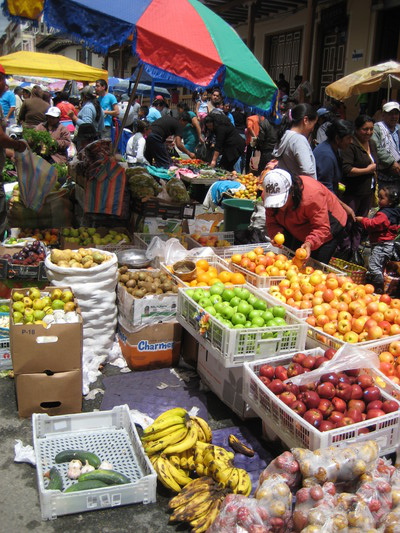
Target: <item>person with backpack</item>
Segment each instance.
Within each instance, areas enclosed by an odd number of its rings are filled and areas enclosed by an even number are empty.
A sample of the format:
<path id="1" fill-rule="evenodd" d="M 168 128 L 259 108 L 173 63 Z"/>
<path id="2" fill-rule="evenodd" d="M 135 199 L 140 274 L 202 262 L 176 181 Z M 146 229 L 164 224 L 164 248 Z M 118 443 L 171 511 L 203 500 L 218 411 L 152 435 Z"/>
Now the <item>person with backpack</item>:
<path id="1" fill-rule="evenodd" d="M 277 141 L 277 133 L 275 127 L 267 118 L 259 122 L 259 132 L 256 143 L 256 150 L 260 150 L 260 158 L 258 166 L 257 175 L 260 175 L 265 168 L 267 164 L 273 157 L 272 153 L 275 145 Z"/>

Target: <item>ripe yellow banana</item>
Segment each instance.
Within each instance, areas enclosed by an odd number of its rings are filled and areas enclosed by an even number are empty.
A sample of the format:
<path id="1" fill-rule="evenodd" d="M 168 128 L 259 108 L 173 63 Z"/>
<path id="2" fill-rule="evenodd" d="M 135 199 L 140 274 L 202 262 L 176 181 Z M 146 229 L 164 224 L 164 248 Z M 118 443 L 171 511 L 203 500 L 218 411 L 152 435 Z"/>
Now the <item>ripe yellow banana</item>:
<path id="1" fill-rule="evenodd" d="M 240 453 L 244 455 L 250 457 L 254 457 L 255 453 L 253 449 L 247 446 L 234 435 L 230 434 L 228 438 L 228 441 L 230 446 L 235 452 Z"/>
<path id="2" fill-rule="evenodd" d="M 171 446 L 182 441 L 188 436 L 188 430 L 185 426 L 156 441 L 147 442 L 144 448 L 146 455 L 152 455 L 158 452 L 162 451 Z"/>
<path id="3" fill-rule="evenodd" d="M 201 429 L 204 436 L 204 440 L 200 438 L 199 440 L 204 442 L 208 442 L 211 443 L 212 439 L 212 431 L 207 421 L 200 417 L 196 416 L 192 416 L 191 419 L 195 421 L 196 423 Z"/>
<path id="4" fill-rule="evenodd" d="M 210 495 L 209 499 L 200 504 L 196 506 L 193 513 L 188 515 L 185 521 L 188 521 L 193 528 L 195 528 L 202 524 L 207 516 L 210 508 L 211 508 L 214 502 L 216 496 L 214 493 Z"/>
<path id="5" fill-rule="evenodd" d="M 205 443 L 201 441 L 198 440 L 196 443 L 196 449 L 200 450 L 204 451 L 203 450 L 207 449 L 210 445 L 209 443 Z"/>
<path id="6" fill-rule="evenodd" d="M 220 473 L 228 469 L 228 468 L 232 468 L 232 465 L 228 465 L 225 461 L 219 459 L 215 459 L 208 463 L 207 468 L 209 473 L 214 479 L 218 481 L 217 477 L 219 473 Z"/>
<path id="7" fill-rule="evenodd" d="M 162 420 L 147 427 L 144 431 L 144 435 L 148 435 L 155 434 L 165 429 L 175 425 L 184 423 L 184 419 L 180 416 L 170 416 Z"/>
<path id="8" fill-rule="evenodd" d="M 169 502 L 169 508 L 174 509 L 186 504 L 192 499 L 197 496 L 199 492 L 206 491 L 211 487 L 215 486 L 215 481 L 210 477 L 203 476 L 194 480 L 192 480 L 183 488 L 181 492 L 172 498 Z"/>
<path id="9" fill-rule="evenodd" d="M 177 483 L 182 487 L 186 486 L 186 485 L 192 481 L 192 479 L 186 475 L 179 469 L 174 466 L 169 460 L 168 462 L 168 458 L 164 458 L 167 466 L 168 471 Z"/>
<path id="10" fill-rule="evenodd" d="M 198 526 L 194 531 L 197 533 L 201 533 L 205 532 L 209 529 L 216 519 L 220 512 L 221 506 L 225 496 L 223 493 L 220 497 L 215 499 L 211 507 L 207 513 L 207 520 L 202 526 Z"/>
<path id="11" fill-rule="evenodd" d="M 185 416 L 188 414 L 186 410 L 182 408 L 178 407 L 177 408 L 173 408 L 166 411 L 160 414 L 153 422 L 153 424 L 155 424 L 166 418 L 173 416 L 179 416 L 183 419 L 185 419 Z"/>
<path id="12" fill-rule="evenodd" d="M 142 442 L 146 442 L 155 441 L 168 435 L 172 432 L 178 429 L 180 429 L 186 427 L 184 422 L 182 421 L 180 424 L 176 424 L 172 426 L 170 426 L 158 432 L 154 433 L 150 433 L 142 436 L 141 438 Z"/>
<path id="13" fill-rule="evenodd" d="M 246 470 L 242 469 L 238 468 L 240 469 L 237 469 L 239 476 L 239 480 L 234 492 L 238 494 L 242 494 L 246 496 L 247 496 L 251 493 L 252 485 L 249 475 Z"/>
<path id="14" fill-rule="evenodd" d="M 174 443 L 165 448 L 164 453 L 168 455 L 169 454 L 178 454 L 188 449 L 192 448 L 195 444 L 198 436 L 197 429 L 194 424 L 191 424 L 189 431 L 185 438 L 183 440 Z"/>
<path id="15" fill-rule="evenodd" d="M 187 521 L 189 522 L 201 513 L 206 511 L 213 499 L 215 492 L 210 486 L 207 490 L 197 491 L 197 494 L 189 501 L 186 504 L 176 508 L 170 518 L 173 521 Z"/>
<path id="16" fill-rule="evenodd" d="M 239 475 L 238 468 L 233 468 L 232 471 L 231 475 L 229 479 L 226 484 L 227 488 L 231 489 L 234 493 L 236 488 L 239 482 Z"/>
<path id="17" fill-rule="evenodd" d="M 180 457 L 177 455 L 170 455 L 168 458 L 171 463 L 172 464 L 176 467 L 180 467 Z"/>
<path id="18" fill-rule="evenodd" d="M 190 448 L 192 449 L 187 450 L 187 459 L 188 467 L 189 471 L 195 471 L 196 469 L 196 465 L 194 455 L 194 448 Z"/>
<path id="19" fill-rule="evenodd" d="M 154 466 L 158 475 L 158 478 L 163 485 L 170 490 L 177 492 L 181 492 L 181 486 L 177 483 L 168 470 L 166 461 L 163 457 L 159 456 L 157 460 L 154 464 Z"/>
<path id="20" fill-rule="evenodd" d="M 185 469 L 183 470 L 188 469 L 187 452 L 187 450 L 184 451 L 178 455 L 179 457 L 180 464 L 180 468 Z"/>
<path id="21" fill-rule="evenodd" d="M 234 469 L 233 467 L 229 468 L 229 467 L 224 470 L 220 471 L 216 474 L 216 481 L 217 481 L 222 485 L 220 486 L 226 487 L 230 477 Z"/>

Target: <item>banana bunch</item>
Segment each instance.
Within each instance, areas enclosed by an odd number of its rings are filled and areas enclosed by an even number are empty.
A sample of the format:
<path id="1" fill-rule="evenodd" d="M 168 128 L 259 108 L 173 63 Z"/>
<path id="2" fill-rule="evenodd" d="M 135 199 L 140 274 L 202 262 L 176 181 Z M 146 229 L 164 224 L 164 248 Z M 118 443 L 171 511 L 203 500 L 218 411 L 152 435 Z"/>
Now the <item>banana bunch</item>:
<path id="1" fill-rule="evenodd" d="M 150 459 L 157 474 L 159 481 L 167 488 L 175 492 L 179 492 L 187 485 L 193 481 L 189 476 L 187 472 L 178 466 L 176 466 L 171 462 L 169 458 L 163 455 L 158 454 L 150 456 Z"/>
<path id="2" fill-rule="evenodd" d="M 223 501 L 228 492 L 211 477 L 203 476 L 188 483 L 181 492 L 170 500 L 169 507 L 174 511 L 170 517 L 170 521 L 176 521 L 187 522 L 191 525 L 193 533 L 198 533 L 205 532 L 212 525 L 219 513 Z"/>
<path id="3" fill-rule="evenodd" d="M 246 470 L 235 467 L 233 463 L 234 454 L 221 447 L 211 444 L 206 444 L 198 441 L 195 448 L 195 452 L 194 456 L 197 474 L 200 476 L 210 476 L 224 487 L 235 493 L 242 494 L 246 496 L 250 494 L 252 486 L 250 478 Z"/>
<path id="4" fill-rule="evenodd" d="M 191 416 L 190 418 L 192 422 L 196 425 L 198 432 L 198 440 L 202 442 L 209 443 L 211 443 L 212 439 L 212 431 L 210 427 L 206 421 L 200 417 L 196 416 Z"/>

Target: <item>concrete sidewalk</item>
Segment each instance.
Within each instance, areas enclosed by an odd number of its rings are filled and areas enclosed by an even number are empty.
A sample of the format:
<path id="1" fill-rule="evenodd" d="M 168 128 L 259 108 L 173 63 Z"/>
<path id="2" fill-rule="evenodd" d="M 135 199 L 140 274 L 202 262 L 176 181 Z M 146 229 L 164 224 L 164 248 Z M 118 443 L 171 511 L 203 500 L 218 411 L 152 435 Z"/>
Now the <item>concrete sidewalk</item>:
<path id="1" fill-rule="evenodd" d="M 157 503 L 146 505 L 139 504 L 72 515 L 62 516 L 52 521 L 42 521 L 41 516 L 35 468 L 27 464 L 14 462 L 14 447 L 16 439 L 22 440 L 23 445 L 32 445 L 32 433 L 31 420 L 18 418 L 14 386 L 14 380 L 7 377 L 0 380 L 0 427 L 1 443 L 0 448 L 2 455 L 1 466 L 0 499 L 2 503 L 3 515 L 1 520 L 0 531 L 9 533 L 31 531 L 37 531 L 41 533 L 65 531 L 80 533 L 123 533 L 130 531 L 141 533 L 154 533 L 184 531 L 183 525 L 168 525 L 167 503 L 171 495 L 158 485 L 157 494 Z M 207 396 L 209 409 L 210 425 L 212 429 L 234 426 L 244 425 L 257 435 L 261 435 L 261 423 L 258 419 L 244 423 L 211 392 Z M 98 394 L 95 400 L 84 402 L 83 411 L 88 412 L 99 409 L 103 395 Z M 103 375 L 113 375 L 119 372 L 118 368 L 107 365 L 103 371 Z M 102 387 L 102 375 L 92 387 Z"/>

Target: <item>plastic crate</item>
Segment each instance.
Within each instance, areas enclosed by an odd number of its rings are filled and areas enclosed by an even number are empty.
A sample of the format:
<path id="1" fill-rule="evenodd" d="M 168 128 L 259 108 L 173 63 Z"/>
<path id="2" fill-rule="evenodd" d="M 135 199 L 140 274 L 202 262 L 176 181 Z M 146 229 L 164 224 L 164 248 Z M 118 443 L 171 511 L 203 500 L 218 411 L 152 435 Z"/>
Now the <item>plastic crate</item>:
<path id="1" fill-rule="evenodd" d="M 231 248 L 234 244 L 234 232 L 228 231 L 226 232 L 202 233 L 199 235 L 202 237 L 213 237 L 217 236 L 218 240 L 222 240 L 227 241 L 229 245 L 217 247 L 211 247 L 215 254 L 220 255 L 224 255 L 224 249 Z M 201 247 L 204 246 L 195 239 L 188 235 L 187 237 L 188 249 Z"/>
<path id="2" fill-rule="evenodd" d="M 187 260 L 191 260 L 195 262 L 201 259 L 206 259 L 208 262 L 210 267 L 215 267 L 219 273 L 223 270 L 227 270 L 232 271 L 228 263 L 218 256 L 217 255 L 203 256 L 192 256 L 188 255 L 186 258 Z M 180 287 L 189 287 L 189 283 L 181 280 L 179 277 L 172 273 L 172 269 L 171 265 L 167 265 L 163 262 L 161 262 L 160 267 L 169 274 Z"/>
<path id="3" fill-rule="evenodd" d="M 233 367 L 241 364 L 246 361 L 252 361 L 281 353 L 285 353 L 304 349 L 307 329 L 307 324 L 301 321 L 289 312 L 285 313 L 286 326 L 252 328 L 243 328 L 237 329 L 229 328 L 213 316 L 208 315 L 208 326 L 204 333 L 200 332 L 199 316 L 204 315 L 204 311 L 186 292 L 190 289 L 180 288 L 178 294 L 177 321 L 192 335 L 196 338 L 201 345 L 222 361 L 225 367 Z M 262 299 L 267 303 L 267 307 L 271 307 L 275 304 L 266 296 L 261 296 L 249 286 L 245 286 L 251 293 Z"/>
<path id="4" fill-rule="evenodd" d="M 290 363 L 294 353 L 262 361 L 244 363 L 243 384 L 243 398 L 258 415 L 268 427 L 272 429 L 289 448 L 300 447 L 314 450 L 334 445 L 349 444 L 373 439 L 379 444 L 381 456 L 397 450 L 400 434 L 400 410 L 378 418 L 364 421 L 344 427 L 335 429 L 325 432 L 321 432 L 298 415 L 263 384 L 258 377 L 260 367 L 265 363 L 275 366 L 281 365 L 285 366 Z M 384 382 L 385 388 L 380 387 L 382 396 L 386 399 L 392 399 L 393 383 L 379 372 L 372 369 L 364 369 L 365 372 L 378 379 L 377 384 Z M 319 348 L 305 352 L 315 355 L 323 353 Z M 359 430 L 363 428 L 369 428 L 369 433 L 359 434 Z"/>
<path id="5" fill-rule="evenodd" d="M 159 217 L 165 219 L 173 218 L 184 219 L 193 219 L 195 216 L 196 203 L 178 204 L 168 203 L 157 198 L 151 198 L 144 202 L 134 199 L 133 204 L 133 208 L 134 212 L 143 217 Z"/>
<path id="6" fill-rule="evenodd" d="M 279 305 L 283 306 L 286 310 L 290 312 L 298 318 L 304 320 L 309 316 L 312 314 L 313 310 L 312 308 L 306 309 L 298 309 L 289 305 L 285 302 L 283 302 L 277 298 L 274 297 L 272 293 L 266 291 L 270 290 L 268 289 L 261 289 L 260 292 L 262 294 L 267 294 L 269 295 L 267 296 L 273 300 L 275 305 Z"/>
<path id="7" fill-rule="evenodd" d="M 320 347 L 324 349 L 333 348 L 337 350 L 346 343 L 342 340 L 327 334 L 308 324 L 307 339 L 306 344 L 308 348 Z M 395 335 L 386 337 L 376 340 L 367 341 L 356 343 L 356 346 L 374 351 L 378 354 L 386 350 L 385 346 L 388 346 L 393 340 L 400 340 L 400 335 Z"/>
<path id="8" fill-rule="evenodd" d="M 38 486 L 42 519 L 54 519 L 62 515 L 91 511 L 135 503 L 152 503 L 156 501 L 156 492 L 157 476 L 143 449 L 134 423 L 127 405 L 122 405 L 107 411 L 48 417 L 46 414 L 32 414 L 33 442 L 36 461 Z M 107 460 L 113 464 L 114 470 L 126 475 L 132 482 L 122 485 L 118 485 L 66 494 L 57 490 L 47 490 L 44 475 L 54 464 L 54 458 L 57 453 L 67 449 L 81 449 L 93 452 L 103 460 Z M 64 489 L 74 483 L 67 476 L 68 462 L 56 465 L 64 481 Z"/>
<path id="9" fill-rule="evenodd" d="M 360 284 L 364 284 L 365 282 L 367 269 L 359 265 L 354 264 L 338 258 L 332 257 L 329 263 L 332 267 L 339 269 L 343 273 L 349 276 L 355 283 Z"/>
<path id="10" fill-rule="evenodd" d="M 264 252 L 272 251 L 277 254 L 282 254 L 291 259 L 294 257 L 295 253 L 287 247 L 277 248 L 271 243 L 262 243 L 260 244 L 256 244 L 237 246 L 227 249 L 225 249 L 221 256 L 228 262 L 232 270 L 240 272 L 246 277 L 247 282 L 258 288 L 268 288 L 273 285 L 278 285 L 281 280 L 285 279 L 285 276 L 262 276 L 246 269 L 236 264 L 231 263 L 228 259 L 234 254 L 243 254 L 247 252 L 252 251 L 255 247 L 259 247 L 263 248 Z M 333 272 L 337 274 L 342 274 L 341 271 L 329 265 L 324 264 L 309 257 L 304 266 L 310 266 L 325 273 Z"/>

